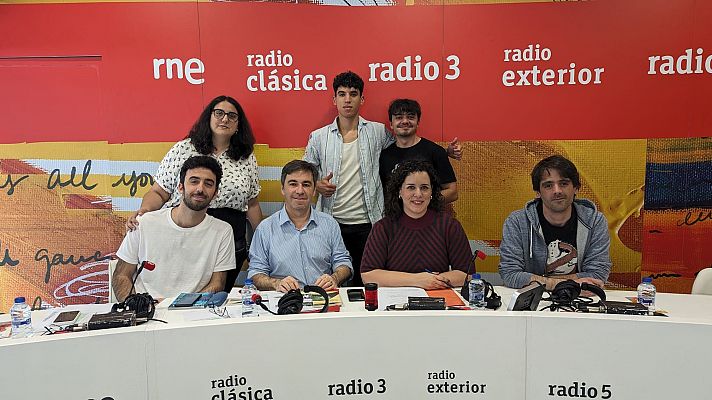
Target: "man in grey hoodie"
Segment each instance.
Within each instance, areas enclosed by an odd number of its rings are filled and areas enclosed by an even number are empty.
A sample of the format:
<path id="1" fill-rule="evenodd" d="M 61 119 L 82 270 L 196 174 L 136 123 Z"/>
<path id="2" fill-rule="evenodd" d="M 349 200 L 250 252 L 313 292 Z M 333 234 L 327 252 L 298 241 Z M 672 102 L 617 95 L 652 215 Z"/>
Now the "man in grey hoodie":
<path id="1" fill-rule="evenodd" d="M 572 279 L 580 283 L 584 282 L 602 287 L 607 280 L 611 267 L 609 252 L 610 240 L 607 221 L 601 212 L 597 211 L 594 203 L 588 200 L 575 198 L 580 186 L 579 174 L 574 164 L 562 156 L 556 155 L 541 160 L 534 168 L 531 175 L 533 189 L 536 193 L 536 198 L 528 203 L 523 209 L 513 212 L 504 223 L 500 254 L 499 272 L 506 286 L 518 289 L 535 281 L 545 284 L 547 290 L 552 290 L 561 280 Z"/>

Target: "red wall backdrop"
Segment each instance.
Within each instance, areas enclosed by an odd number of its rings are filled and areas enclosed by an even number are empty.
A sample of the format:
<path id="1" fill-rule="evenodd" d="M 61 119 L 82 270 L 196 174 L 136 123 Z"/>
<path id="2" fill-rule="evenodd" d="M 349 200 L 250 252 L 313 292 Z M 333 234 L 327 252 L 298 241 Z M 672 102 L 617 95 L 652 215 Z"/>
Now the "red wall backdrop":
<path id="1" fill-rule="evenodd" d="M 423 131 L 435 138 L 457 135 L 465 140 L 540 139 L 602 139 L 706 136 L 710 122 L 704 99 L 712 90 L 711 72 L 649 75 L 649 56 L 669 55 L 677 59 L 688 49 L 702 49 L 704 60 L 712 54 L 712 25 L 705 23 L 712 15 L 712 5 L 692 0 L 603 1 L 593 2 L 432 6 L 346 7 L 259 3 L 143 3 L 35 4 L 4 6 L 0 16 L 3 98 L 2 142 L 65 140 L 106 140 L 124 142 L 173 140 L 192 122 L 197 108 L 219 92 L 238 96 L 251 112 L 260 142 L 282 147 L 302 147 L 309 131 L 332 120 L 330 81 L 338 73 L 350 68 L 367 79 L 365 117 L 383 121 L 387 102 L 396 96 L 419 98 L 425 111 Z M 324 75 L 327 90 L 249 91 L 246 83 L 251 75 L 294 75 L 297 69 L 300 77 Z M 574 62 L 576 76 L 583 69 L 603 68 L 599 84 L 567 84 L 543 85 L 534 86 L 532 72 L 526 77 L 530 85 L 516 86 L 520 79 L 517 71 L 569 69 Z M 167 79 L 164 67 L 160 79 L 154 79 L 153 58 L 200 59 L 205 66 L 202 85 L 191 84 L 185 79 Z M 415 77 L 415 56 L 422 58 L 420 71 L 429 62 L 437 63 L 439 74 L 436 80 L 382 81 L 383 67 L 369 68 L 372 63 L 399 65 L 408 55 L 412 58 L 410 72 Z M 267 55 L 273 50 L 292 57 L 291 67 L 248 67 L 248 55 Z M 548 61 L 505 61 L 505 50 L 525 49 L 530 45 L 549 50 Z M 45 100 L 44 117 L 33 116 L 31 102 Z M 505 71 L 513 71 L 515 87 L 505 87 L 501 79 Z M 79 59 L 26 58 L 22 57 L 93 56 Z M 454 75 L 457 66 L 456 79 L 443 79 L 446 74 Z M 458 57 L 457 63 L 446 58 L 452 55 Z"/>

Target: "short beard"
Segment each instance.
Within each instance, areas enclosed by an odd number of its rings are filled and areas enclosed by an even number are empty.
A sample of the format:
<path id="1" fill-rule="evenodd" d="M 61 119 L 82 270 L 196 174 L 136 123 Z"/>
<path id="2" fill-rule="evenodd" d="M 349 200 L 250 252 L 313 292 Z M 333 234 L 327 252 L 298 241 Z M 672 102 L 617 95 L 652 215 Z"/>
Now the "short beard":
<path id="1" fill-rule="evenodd" d="M 200 211 L 204 210 L 209 207 L 210 203 L 210 201 L 208 201 L 205 205 L 198 203 L 193 202 L 189 197 L 185 196 L 184 195 L 183 202 L 183 203 L 190 209 L 194 211 Z"/>

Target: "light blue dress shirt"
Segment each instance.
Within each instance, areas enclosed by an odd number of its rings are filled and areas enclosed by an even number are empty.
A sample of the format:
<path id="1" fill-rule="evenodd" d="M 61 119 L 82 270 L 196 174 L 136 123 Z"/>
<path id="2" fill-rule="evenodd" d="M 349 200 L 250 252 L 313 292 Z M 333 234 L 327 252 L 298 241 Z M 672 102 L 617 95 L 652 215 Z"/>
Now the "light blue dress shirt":
<path id="1" fill-rule="evenodd" d="M 249 260 L 248 279 L 257 274 L 265 274 L 271 277 L 278 278 L 292 276 L 299 281 L 300 286 L 311 285 L 323 274 L 333 274 L 335 268 L 343 265 L 349 267 L 353 276 L 353 268 L 350 256 L 343 242 L 338 223 L 329 215 L 311 208 L 310 221 L 299 231 L 289 218 L 284 207 L 279 211 L 273 214 L 259 224 L 253 236 L 249 253 Z"/>

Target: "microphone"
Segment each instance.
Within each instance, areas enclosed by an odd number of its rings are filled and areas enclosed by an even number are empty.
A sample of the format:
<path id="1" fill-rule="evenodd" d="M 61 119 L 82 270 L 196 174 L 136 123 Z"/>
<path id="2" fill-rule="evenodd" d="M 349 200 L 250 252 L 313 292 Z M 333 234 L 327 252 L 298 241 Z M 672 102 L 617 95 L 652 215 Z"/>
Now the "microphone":
<path id="1" fill-rule="evenodd" d="M 469 282 L 468 278 L 472 279 L 471 278 L 471 274 L 475 272 L 470 272 L 470 265 L 468 265 L 468 269 L 466 278 L 461 289 L 461 295 L 465 300 L 469 299 Z M 471 263 L 471 266 L 475 267 L 476 259 L 480 258 L 482 260 L 486 259 L 487 255 L 483 252 L 475 249 Z"/>
<path id="2" fill-rule="evenodd" d="M 117 312 L 132 311 L 136 314 L 136 318 L 142 323 L 147 321 L 153 318 L 155 311 L 154 303 L 158 303 L 147 293 L 139 294 L 135 294 L 135 283 L 139 275 L 144 269 L 152 272 L 155 268 L 155 264 L 149 261 L 142 261 L 140 266 L 132 282 L 132 287 L 130 292 L 123 302 L 117 303 L 112 306 L 112 312 Z"/>
<path id="3" fill-rule="evenodd" d="M 263 302 L 263 300 L 260 294 L 256 293 L 252 295 L 252 301 L 266 311 L 274 315 L 278 315 L 277 314 L 268 309 L 268 308 Z"/>
<path id="4" fill-rule="evenodd" d="M 132 288 L 129 294 L 130 294 L 134 293 L 135 289 L 135 283 L 140 273 L 145 269 L 149 271 L 153 271 L 155 268 L 155 264 L 149 261 L 142 261 L 140 266 L 132 282 Z"/>

